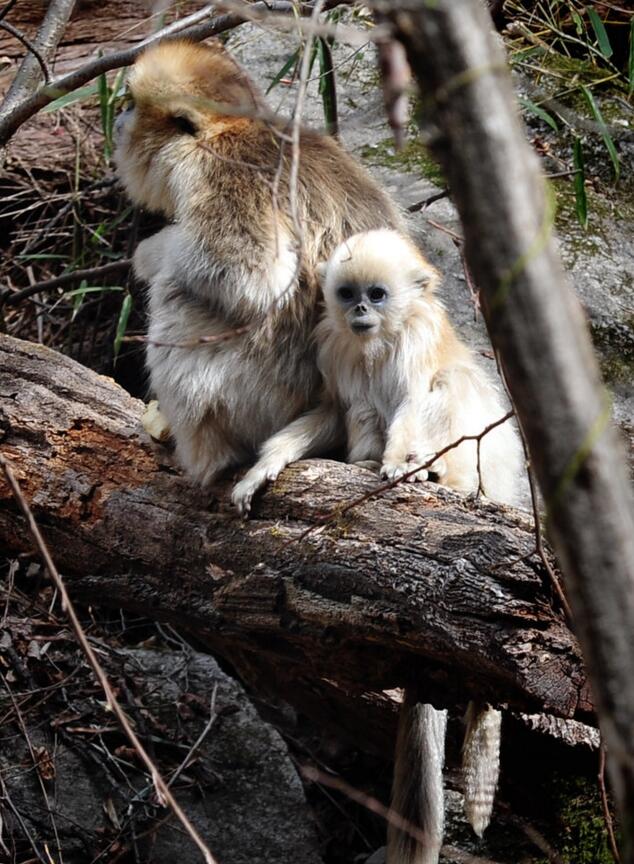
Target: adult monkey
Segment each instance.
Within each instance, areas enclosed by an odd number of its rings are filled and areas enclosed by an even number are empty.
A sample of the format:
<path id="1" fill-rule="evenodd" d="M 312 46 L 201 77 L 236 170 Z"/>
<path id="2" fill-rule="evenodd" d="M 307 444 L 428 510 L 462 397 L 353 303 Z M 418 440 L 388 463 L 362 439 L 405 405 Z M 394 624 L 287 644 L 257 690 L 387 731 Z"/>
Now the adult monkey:
<path id="1" fill-rule="evenodd" d="M 151 384 L 176 441 L 176 456 L 190 476 L 206 487 L 226 468 L 253 458 L 262 443 L 317 401 L 319 381 L 312 340 L 319 290 L 315 269 L 343 240 L 359 232 L 385 227 L 403 230 L 402 220 L 391 200 L 333 139 L 305 129 L 301 134 L 297 189 L 290 190 L 291 147 L 288 142 L 288 121 L 268 119 L 263 99 L 241 68 L 222 49 L 175 40 L 149 49 L 137 61 L 128 81 L 133 105 L 117 119 L 115 160 L 121 180 L 134 203 L 165 215 L 172 224 L 139 244 L 133 260 L 137 277 L 149 283 L 149 339 L 147 358 Z M 442 835 L 442 760 L 445 742 L 437 727 L 445 715 L 426 705 L 423 711 L 402 711 L 399 742 L 425 741 L 438 758 L 426 767 L 436 778 L 424 787 L 433 790 L 434 805 L 430 807 L 417 766 L 404 778 L 420 807 L 405 810 L 431 839 Z M 407 864 L 428 858 L 403 857 L 391 840 L 390 864 Z M 295 201 L 301 238 L 290 215 L 291 196 Z M 407 845 L 416 854 L 424 848 L 417 843 Z"/>

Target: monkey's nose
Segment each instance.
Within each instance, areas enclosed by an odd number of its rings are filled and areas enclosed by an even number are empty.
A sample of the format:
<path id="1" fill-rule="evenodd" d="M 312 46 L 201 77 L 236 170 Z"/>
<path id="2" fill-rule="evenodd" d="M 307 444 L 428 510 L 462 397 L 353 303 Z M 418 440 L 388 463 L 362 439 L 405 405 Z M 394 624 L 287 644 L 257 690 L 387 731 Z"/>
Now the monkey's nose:
<path id="1" fill-rule="evenodd" d="M 355 313 L 358 314 L 366 314 L 368 310 L 366 305 L 361 303 L 362 304 L 358 304 L 355 308 Z"/>

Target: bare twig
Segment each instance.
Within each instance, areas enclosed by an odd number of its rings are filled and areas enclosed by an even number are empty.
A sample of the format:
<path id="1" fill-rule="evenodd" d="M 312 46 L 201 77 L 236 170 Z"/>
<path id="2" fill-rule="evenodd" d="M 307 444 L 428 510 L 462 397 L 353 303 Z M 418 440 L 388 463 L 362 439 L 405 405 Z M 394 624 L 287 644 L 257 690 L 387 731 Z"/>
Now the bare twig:
<path id="1" fill-rule="evenodd" d="M 612 855 L 616 864 L 620 864 L 621 858 L 616 840 L 612 816 L 610 811 L 605 780 L 606 760 L 605 747 L 602 740 L 599 750 L 599 764 L 598 781 L 603 812 L 607 832 Z"/>
<path id="2" fill-rule="evenodd" d="M 303 14 L 311 13 L 313 8 L 310 4 L 298 6 L 290 0 L 262 0 L 252 4 L 235 3 L 236 11 L 212 18 L 217 5 L 208 5 L 160 30 L 130 48 L 98 58 L 65 75 L 52 79 L 48 86 L 42 87 L 18 100 L 5 101 L 0 109 L 0 147 L 4 146 L 23 123 L 56 98 L 74 90 L 106 72 L 132 64 L 143 50 L 159 41 L 176 38 L 184 38 L 197 41 L 232 30 L 246 21 L 258 21 L 293 31 L 309 29 L 310 23 L 296 18 L 297 11 Z M 389 33 L 388 28 L 376 29 L 370 34 L 352 27 L 316 23 L 312 32 L 317 35 L 333 36 L 340 41 L 359 44 L 384 39 Z"/>
<path id="3" fill-rule="evenodd" d="M 16 4 L 18 0 L 9 0 L 0 10 L 0 20 L 3 20 L 11 10 Z"/>
<path id="4" fill-rule="evenodd" d="M 53 0 L 48 5 L 46 13 L 35 38 L 29 48 L 29 53 L 25 56 L 17 73 L 0 107 L 0 129 L 5 116 L 9 116 L 23 104 L 31 99 L 37 92 L 42 79 L 42 59 L 47 63 L 52 62 L 75 4 L 75 0 Z M 0 147 L 6 142 L 0 133 Z M 33 46 L 38 51 L 39 58 L 33 50 Z"/>
<path id="5" fill-rule="evenodd" d="M 217 864 L 217 861 L 194 826 L 173 796 L 168 786 L 131 726 L 127 716 L 118 701 L 90 643 L 87 638 L 68 594 L 64 583 L 54 563 L 47 545 L 41 533 L 8 460 L 0 453 L 0 463 L 14 497 L 26 520 L 30 533 L 61 599 L 62 607 L 68 616 L 72 628 L 85 656 L 105 694 L 107 703 L 151 776 L 160 803 L 164 806 L 169 806 L 202 854 L 206 864 Z"/>
<path id="6" fill-rule="evenodd" d="M 50 290 L 70 284 L 96 278 L 100 278 L 104 276 L 119 272 L 126 272 L 131 266 L 131 259 L 122 259 L 122 260 L 110 262 L 102 266 L 69 272 L 60 276 L 31 285 L 14 293 L 9 293 L 8 287 L 0 297 L 0 306 L 13 306 L 37 293 Z"/>
<path id="7" fill-rule="evenodd" d="M 23 33 L 8 22 L 0 19 L 0 28 L 8 32 L 12 35 L 19 41 L 33 54 L 40 65 L 44 79 L 47 84 L 50 81 L 51 75 L 46 59 L 32 41 L 26 37 Z"/>
<path id="8" fill-rule="evenodd" d="M 318 530 L 322 530 L 328 524 L 340 518 L 355 507 L 381 495 L 408 480 L 419 472 L 429 468 L 442 456 L 467 441 L 479 442 L 485 435 L 511 418 L 515 413 L 512 408 L 504 416 L 488 425 L 480 433 L 473 435 L 464 435 L 437 451 L 423 464 L 407 472 L 395 479 L 382 484 L 338 507 L 318 520 L 317 524 L 309 527 L 299 535 L 287 541 L 285 547 L 302 541 L 309 535 Z"/>
<path id="9" fill-rule="evenodd" d="M 447 197 L 450 195 L 450 190 L 446 188 L 441 191 L 441 192 L 433 194 L 422 200 L 408 206 L 407 211 L 411 213 L 414 213 L 422 211 L 437 201 Z"/>
<path id="10" fill-rule="evenodd" d="M 46 810 L 50 819 L 60 860 L 63 861 L 62 850 L 59 834 L 55 818 L 43 780 L 39 768 L 39 760 L 34 749 L 19 705 L 7 680 L 4 675 L 0 671 L 0 678 L 9 696 L 17 722 L 30 755 L 31 760 L 40 788 L 45 805 Z"/>

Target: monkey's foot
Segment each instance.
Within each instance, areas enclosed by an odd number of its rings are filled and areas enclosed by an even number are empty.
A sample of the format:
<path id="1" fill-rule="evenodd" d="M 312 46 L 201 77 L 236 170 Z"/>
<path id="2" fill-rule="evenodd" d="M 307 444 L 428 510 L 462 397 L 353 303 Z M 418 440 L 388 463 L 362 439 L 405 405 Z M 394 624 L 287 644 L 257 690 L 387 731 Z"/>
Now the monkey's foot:
<path id="1" fill-rule="evenodd" d="M 381 478 L 391 481 L 397 480 L 414 471 L 417 472 L 407 477 L 404 482 L 412 483 L 425 481 L 428 477 L 428 471 L 412 462 L 403 462 L 399 463 L 384 463 L 381 468 L 380 474 Z"/>
<path id="2" fill-rule="evenodd" d="M 250 512 L 253 497 L 267 482 L 275 480 L 279 474 L 281 470 L 278 466 L 270 466 L 255 464 L 246 474 L 243 479 L 234 486 L 231 497 L 232 502 L 242 517 L 247 518 Z"/>

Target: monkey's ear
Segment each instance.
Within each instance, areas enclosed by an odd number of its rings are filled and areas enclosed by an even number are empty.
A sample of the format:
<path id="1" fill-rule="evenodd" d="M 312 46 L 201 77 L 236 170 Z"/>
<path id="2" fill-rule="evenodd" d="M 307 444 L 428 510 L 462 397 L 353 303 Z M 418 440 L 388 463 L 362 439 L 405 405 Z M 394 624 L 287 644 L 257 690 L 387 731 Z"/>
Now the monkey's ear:
<path id="1" fill-rule="evenodd" d="M 432 291 L 436 288 L 438 281 L 438 273 L 432 266 L 422 262 L 418 262 L 412 269 L 410 275 L 411 283 L 422 292 Z"/>
<path id="2" fill-rule="evenodd" d="M 325 281 L 327 270 L 327 262 L 319 262 L 316 267 L 316 274 L 319 285 L 323 288 Z"/>

